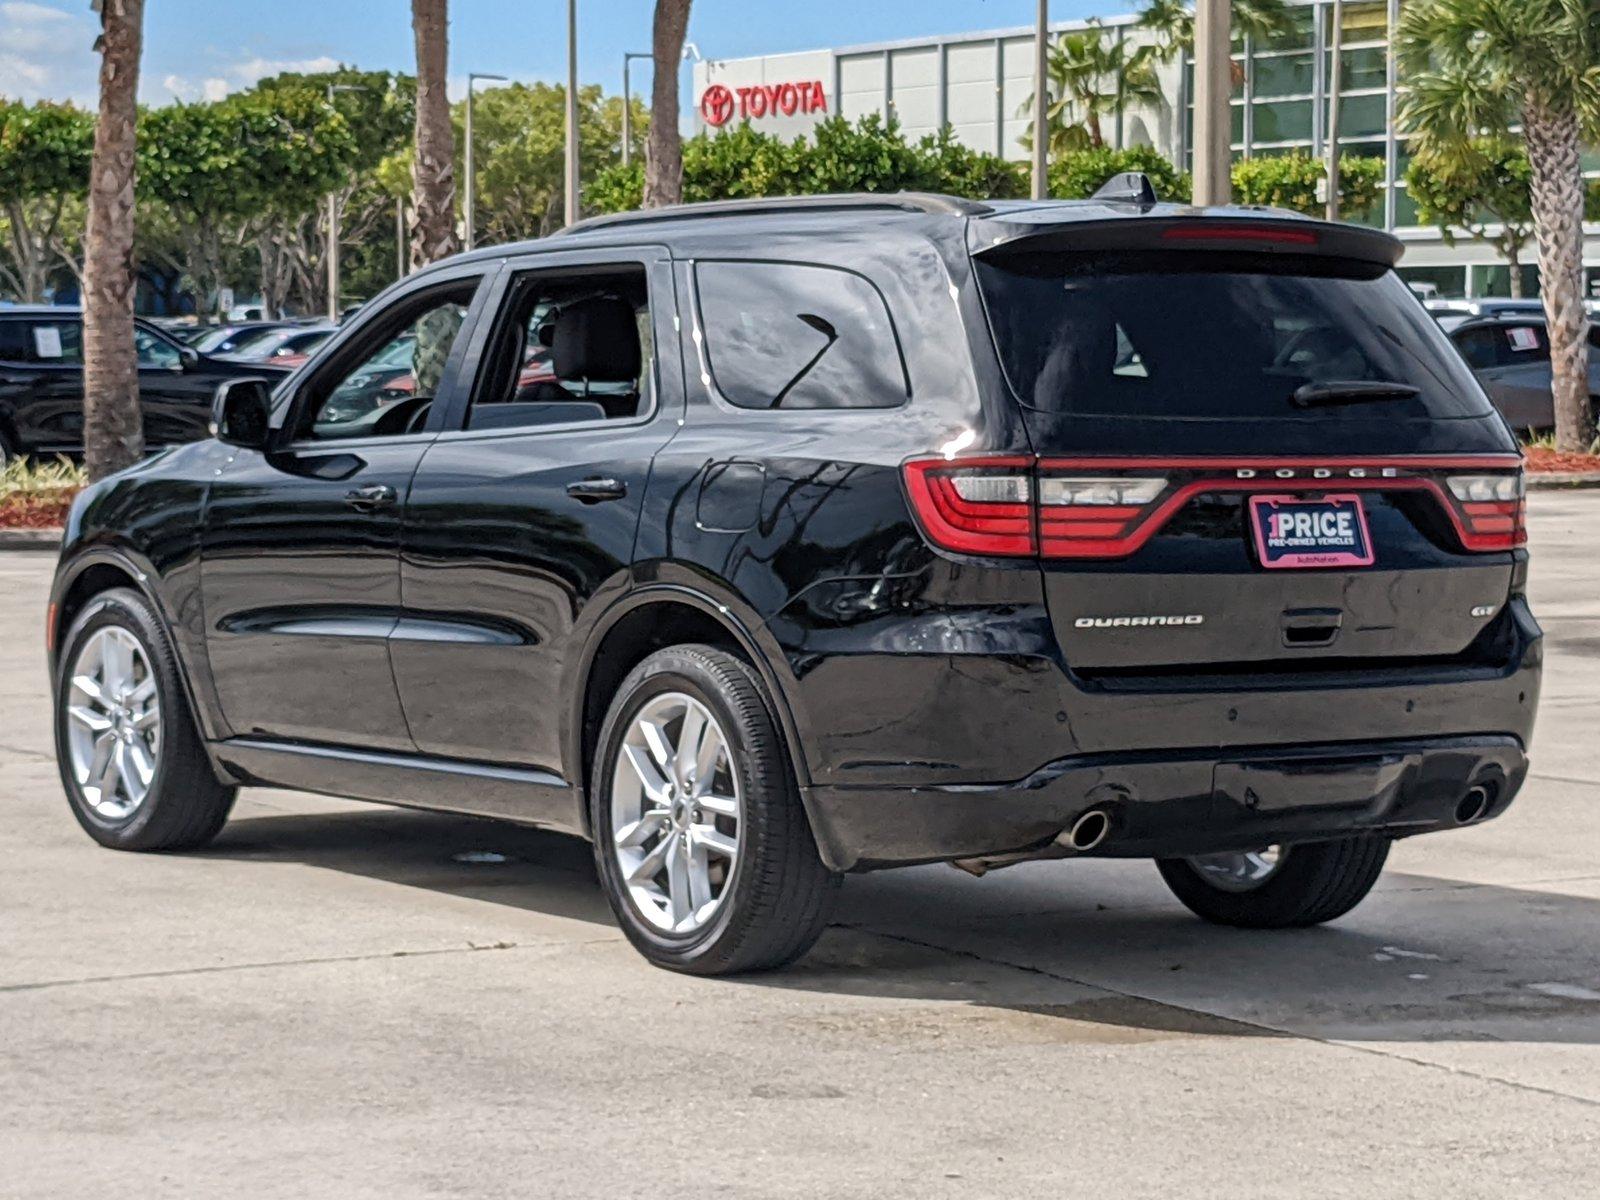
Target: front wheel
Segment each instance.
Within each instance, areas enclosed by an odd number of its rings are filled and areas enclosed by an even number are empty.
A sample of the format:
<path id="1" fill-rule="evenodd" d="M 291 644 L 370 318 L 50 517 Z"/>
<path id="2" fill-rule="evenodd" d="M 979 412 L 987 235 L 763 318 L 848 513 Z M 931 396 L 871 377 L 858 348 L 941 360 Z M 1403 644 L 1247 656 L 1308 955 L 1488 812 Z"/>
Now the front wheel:
<path id="1" fill-rule="evenodd" d="M 699 975 L 720 975 L 781 967 L 801 956 L 821 935 L 840 880 L 822 864 L 794 782 L 793 772 L 759 680 L 747 664 L 723 650 L 700 644 L 662 649 L 637 666 L 621 684 L 601 731 L 591 779 L 590 819 L 599 874 L 622 929 L 637 950 L 658 966 Z"/>
<path id="2" fill-rule="evenodd" d="M 87 833 L 104 846 L 128 850 L 179 850 L 201 847 L 217 834 L 230 812 L 237 790 L 220 782 L 210 766 L 194 722 L 170 641 L 159 617 L 142 595 L 129 589 L 113 589 L 91 599 L 63 638 L 56 682 L 56 738 L 58 766 L 72 811 Z"/>
<path id="3" fill-rule="evenodd" d="M 1390 843 L 1385 838 L 1363 837 L 1239 852 L 1157 860 L 1158 869 L 1171 890 L 1191 911 L 1210 922 L 1244 928 L 1288 928 L 1321 924 L 1346 914 L 1366 897 L 1383 869 Z"/>

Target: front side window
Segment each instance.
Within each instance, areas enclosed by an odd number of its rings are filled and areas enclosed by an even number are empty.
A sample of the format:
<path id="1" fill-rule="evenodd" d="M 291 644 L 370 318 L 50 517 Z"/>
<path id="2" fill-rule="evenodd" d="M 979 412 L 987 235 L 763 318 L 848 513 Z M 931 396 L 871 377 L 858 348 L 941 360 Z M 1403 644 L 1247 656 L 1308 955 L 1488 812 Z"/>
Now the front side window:
<path id="1" fill-rule="evenodd" d="M 147 330 L 136 328 L 134 336 L 137 359 L 140 368 L 173 370 L 182 366 L 182 356 L 178 349 Z"/>
<path id="2" fill-rule="evenodd" d="M 1003 367 L 1020 402 L 1049 413 L 1191 420 L 1423 419 L 1485 415 L 1490 411 L 1461 356 L 1392 270 L 1339 260 L 1209 252 L 1115 251 L 1095 254 L 1021 249 L 979 259 L 978 278 Z M 1305 404 L 1307 385 L 1398 384 L 1370 404 Z"/>
<path id="3" fill-rule="evenodd" d="M 399 301 L 391 313 L 379 318 L 341 359 L 347 364 L 343 370 L 332 368 L 332 377 L 314 380 L 300 434 L 322 440 L 411 434 L 423 429 L 479 282 L 475 278 Z"/>
<path id="4" fill-rule="evenodd" d="M 641 264 L 587 267 L 568 270 L 518 272 L 510 281 L 467 420 L 468 430 L 513 429 L 632 418 L 648 412 L 653 402 L 654 351 L 646 274 Z"/>
<path id="5" fill-rule="evenodd" d="M 706 261 L 696 266 L 696 280 L 710 370 L 720 394 L 736 406 L 761 409 L 887 408 L 901 405 L 910 397 L 910 386 L 898 337 L 884 298 L 869 280 L 853 272 L 831 267 L 785 263 Z"/>

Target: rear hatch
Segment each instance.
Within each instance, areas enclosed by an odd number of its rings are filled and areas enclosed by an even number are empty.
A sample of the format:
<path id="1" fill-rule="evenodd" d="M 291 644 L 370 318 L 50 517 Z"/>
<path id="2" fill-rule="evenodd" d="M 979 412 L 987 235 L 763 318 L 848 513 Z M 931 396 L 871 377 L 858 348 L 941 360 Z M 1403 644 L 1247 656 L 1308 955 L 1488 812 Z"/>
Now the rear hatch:
<path id="1" fill-rule="evenodd" d="M 1017 237 L 978 254 L 977 275 L 1000 363 L 1033 445 L 1032 459 L 972 467 L 976 483 L 950 475 L 946 489 L 965 508 L 1006 501 L 1028 511 L 1030 548 L 1042 564 L 1053 625 L 1067 662 L 1080 676 L 1109 678 L 1320 670 L 1469 659 L 1483 647 L 1512 590 L 1523 533 L 1521 469 L 1515 443 L 1448 341 L 1393 271 L 1393 240 L 1309 222 L 1189 219 L 1121 221 L 1098 239 L 1077 229 Z"/>

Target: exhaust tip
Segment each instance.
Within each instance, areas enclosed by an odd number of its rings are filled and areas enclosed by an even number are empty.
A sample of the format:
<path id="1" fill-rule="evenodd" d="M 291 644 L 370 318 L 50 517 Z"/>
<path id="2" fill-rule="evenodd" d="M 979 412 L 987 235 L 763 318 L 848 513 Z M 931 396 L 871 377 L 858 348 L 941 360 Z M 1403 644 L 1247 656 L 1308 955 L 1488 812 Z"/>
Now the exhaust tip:
<path id="1" fill-rule="evenodd" d="M 1465 825 L 1477 822 L 1486 816 L 1494 799 L 1494 793 L 1491 788 L 1483 785 L 1472 786 L 1458 803 L 1455 810 L 1455 819 L 1458 825 Z"/>
<path id="2" fill-rule="evenodd" d="M 1092 809 L 1080 816 L 1068 829 L 1062 841 L 1074 851 L 1084 853 L 1096 848 L 1104 841 L 1111 831 L 1111 821 L 1109 816 L 1103 809 Z"/>

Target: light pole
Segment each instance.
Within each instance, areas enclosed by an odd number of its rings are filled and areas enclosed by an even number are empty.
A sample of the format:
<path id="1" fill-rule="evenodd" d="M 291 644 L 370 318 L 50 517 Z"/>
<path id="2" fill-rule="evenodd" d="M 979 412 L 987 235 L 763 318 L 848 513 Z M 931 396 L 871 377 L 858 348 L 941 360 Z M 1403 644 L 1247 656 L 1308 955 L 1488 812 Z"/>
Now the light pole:
<path id="1" fill-rule="evenodd" d="M 475 247 L 475 224 L 476 202 L 474 119 L 474 104 L 475 86 L 478 80 L 508 82 L 508 77 L 495 74 L 469 73 L 465 121 L 465 162 L 464 245 L 468 251 Z"/>
<path id="2" fill-rule="evenodd" d="M 327 200 L 328 239 L 327 262 L 328 307 L 327 314 L 330 321 L 337 321 L 339 310 L 340 272 L 339 209 L 338 192 L 329 192 Z M 368 90 L 360 86 L 330 83 L 326 89 L 328 105 L 333 108 L 335 94 Z"/>
<path id="3" fill-rule="evenodd" d="M 1048 0 L 1038 0 L 1036 22 L 1034 56 L 1034 81 L 1032 180 L 1032 199 L 1039 200 L 1046 198 L 1048 191 L 1048 115 L 1047 72 L 1048 38 Z"/>
<path id="4" fill-rule="evenodd" d="M 1340 94 L 1342 87 L 1342 64 L 1343 0 L 1333 0 L 1331 11 L 1332 26 L 1331 45 L 1331 60 L 1329 74 L 1329 106 L 1327 122 L 1327 195 L 1325 215 L 1332 222 L 1340 219 L 1340 181 L 1339 132 Z"/>
<path id="5" fill-rule="evenodd" d="M 577 26 L 576 0 L 568 0 L 568 71 L 565 112 L 565 142 L 564 197 L 565 223 L 569 225 L 579 220 L 580 204 L 579 167 Z"/>
<path id="6" fill-rule="evenodd" d="M 653 54 L 636 52 L 625 52 L 623 56 L 623 96 L 621 161 L 624 168 L 629 167 L 631 160 L 631 105 L 630 62 L 635 59 L 653 59 Z"/>
<path id="7" fill-rule="evenodd" d="M 1230 96 L 1232 85 L 1230 45 L 1230 0 L 1197 0 L 1195 17 L 1194 126 L 1194 202 L 1202 206 L 1227 204 L 1231 198 L 1231 127 Z"/>

